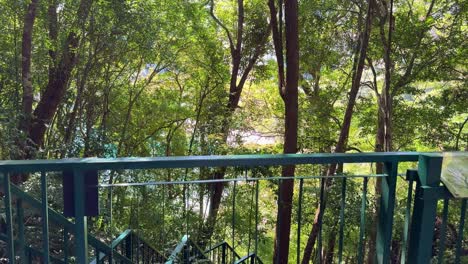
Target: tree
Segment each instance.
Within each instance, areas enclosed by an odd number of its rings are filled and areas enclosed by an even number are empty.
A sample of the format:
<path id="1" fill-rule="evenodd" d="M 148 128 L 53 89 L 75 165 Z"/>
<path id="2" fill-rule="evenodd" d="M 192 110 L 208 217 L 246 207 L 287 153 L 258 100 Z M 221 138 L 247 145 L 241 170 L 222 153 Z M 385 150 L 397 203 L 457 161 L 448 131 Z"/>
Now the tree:
<path id="1" fill-rule="evenodd" d="M 373 16 L 373 1 L 369 0 L 367 7 L 367 11 L 364 29 L 360 34 L 359 51 L 354 61 L 353 69 L 352 85 L 350 89 L 348 102 L 343 121 L 338 141 L 335 147 L 335 153 L 340 153 L 345 152 L 349 135 L 350 126 L 356 100 L 359 89 L 361 86 L 361 79 L 364 68 L 365 60 L 370 37 L 371 28 Z M 306 248 L 305 248 L 302 261 L 303 264 L 310 262 L 311 254 L 319 231 L 322 225 L 322 220 L 325 208 L 326 208 L 326 194 L 332 183 L 331 179 L 322 179 L 320 193 L 325 196 L 316 211 L 313 226 L 307 242 Z M 331 164 L 328 169 L 327 176 L 331 176 L 335 174 L 337 168 L 337 164 Z"/>
<path id="2" fill-rule="evenodd" d="M 269 5 L 270 10 L 273 39 L 278 66 L 279 91 L 285 106 L 285 112 L 284 117 L 285 127 L 283 149 L 283 153 L 297 153 L 298 121 L 298 91 L 299 69 L 299 48 L 298 1 L 288 1 L 284 2 L 286 51 L 286 76 L 284 76 L 282 37 L 282 5 L 278 6 L 279 12 L 279 16 L 277 21 L 277 13 L 274 1 L 270 0 Z M 278 194 L 278 208 L 275 241 L 275 249 L 273 263 L 284 263 L 288 261 L 291 223 L 292 203 L 294 181 L 290 180 L 284 180 L 280 182 Z M 295 166 L 284 166 L 282 170 L 282 177 L 288 177 L 294 176 Z"/>
<path id="3" fill-rule="evenodd" d="M 235 33 L 234 37 L 231 31 L 216 15 L 214 9 L 214 0 L 210 1 L 210 14 L 216 23 L 225 33 L 228 40 L 231 59 L 231 73 L 228 98 L 223 114 L 220 133 L 224 144 L 228 143 L 227 142 L 230 130 L 230 121 L 239 104 L 242 91 L 247 80 L 256 63 L 266 50 L 266 44 L 269 34 L 269 25 L 267 25 L 260 5 L 256 2 L 252 2 L 251 7 L 250 20 L 245 21 L 246 16 L 246 12 L 243 0 L 237 0 L 237 19 Z M 203 236 L 202 241 L 207 241 L 211 238 L 214 225 L 215 224 L 224 188 L 224 183 L 215 183 L 212 186 L 208 216 L 203 229 Z M 225 168 L 222 168 L 213 173 L 212 178 L 217 179 L 223 179 L 225 174 Z M 252 25 L 246 27 L 247 22 L 252 23 Z M 223 151 L 222 154 L 227 154 Z"/>

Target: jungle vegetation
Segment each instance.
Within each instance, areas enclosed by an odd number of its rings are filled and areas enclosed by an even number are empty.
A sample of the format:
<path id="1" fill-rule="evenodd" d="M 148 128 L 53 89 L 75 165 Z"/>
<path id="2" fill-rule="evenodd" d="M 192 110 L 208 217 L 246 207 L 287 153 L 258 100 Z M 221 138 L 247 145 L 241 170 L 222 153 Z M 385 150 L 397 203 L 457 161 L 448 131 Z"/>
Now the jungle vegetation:
<path id="1" fill-rule="evenodd" d="M 468 151 L 468 48 L 467 1 L 457 0 L 113 0 L 0 0 L 0 159 L 54 159 L 84 157 L 140 157 L 206 155 L 344 152 L 431 151 Z M 90 228 L 108 240 L 127 227 L 143 230 L 143 234 L 163 251 L 171 249 L 185 231 L 190 230 L 204 246 L 224 239 L 234 216 L 237 223 L 236 239 L 241 251 L 248 252 L 253 234 L 251 206 L 240 206 L 233 217 L 230 207 L 232 185 L 215 184 L 197 186 L 122 188 L 102 191 L 101 206 L 102 215 L 90 220 Z M 259 254 L 265 262 L 287 259 L 295 264 L 296 232 L 297 182 L 261 183 Z M 301 252 L 302 263 L 308 263 L 321 250 L 327 263 L 333 263 L 336 238 L 340 183 L 327 180 L 306 183 Z M 116 172 L 100 179 L 107 184 L 133 181 L 224 178 L 237 176 L 241 171 L 230 168 L 202 169 L 192 171 Z M 346 230 L 345 258 L 352 263 L 356 255 L 362 181 L 356 180 L 348 184 L 347 214 L 350 220 Z M 355 173 L 364 168 L 356 166 L 313 166 L 259 168 L 250 172 L 263 177 L 274 175 Z M 372 264 L 375 242 L 378 180 L 371 180 L 370 186 L 365 258 Z M 394 235 L 393 259 L 399 259 L 405 199 L 401 198 L 397 205 Z M 236 204 L 251 204 L 253 185 L 238 185 Z M 33 190 L 38 178 L 33 175 L 16 175 L 14 182 Z M 60 207 L 61 194 L 58 180 L 52 183 L 50 193 L 52 206 Z M 328 193 L 327 210 L 322 210 L 318 201 L 320 188 Z M 317 248 L 318 226 L 324 226 L 322 249 Z M 382 173 L 381 163 L 363 170 L 368 173 Z M 455 215 L 450 217 L 454 227 L 457 221 Z M 464 250 L 468 248 L 468 238 L 464 239 Z"/>

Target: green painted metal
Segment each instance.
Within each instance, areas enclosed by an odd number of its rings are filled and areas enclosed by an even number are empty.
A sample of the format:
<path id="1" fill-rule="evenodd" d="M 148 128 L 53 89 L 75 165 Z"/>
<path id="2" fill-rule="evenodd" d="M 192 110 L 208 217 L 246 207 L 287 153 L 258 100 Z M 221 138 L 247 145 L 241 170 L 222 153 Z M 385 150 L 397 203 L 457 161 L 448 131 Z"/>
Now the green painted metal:
<path id="1" fill-rule="evenodd" d="M 251 253 L 247 255 L 234 262 L 234 264 L 246 264 L 250 262 L 250 264 L 258 263 L 259 264 L 263 264 L 263 263 L 259 257 L 254 253 Z"/>
<path id="2" fill-rule="evenodd" d="M 437 196 L 430 197 L 429 195 L 423 195 L 422 186 L 439 188 L 442 160 L 442 156 L 432 154 L 434 155 L 421 155 L 419 159 L 418 168 L 418 173 L 419 177 L 416 189 L 412 220 L 411 222 L 408 255 L 408 263 L 429 263 L 431 258 L 432 248 L 432 241 L 434 229 L 437 206 Z"/>
<path id="3" fill-rule="evenodd" d="M 83 171 L 77 170 L 72 171 L 74 175 L 73 179 L 74 183 L 74 195 L 75 217 L 75 223 L 74 227 L 75 235 L 75 253 L 78 263 L 86 263 L 88 260 L 88 241 L 87 218 L 85 215 L 85 192 L 86 194 L 84 179 L 84 175 Z"/>
<path id="4" fill-rule="evenodd" d="M 39 250 L 26 245 L 24 248 L 25 259 L 21 260 L 20 264 L 21 263 L 36 263 L 32 261 L 32 257 L 41 258 L 44 254 L 43 252 Z M 54 263 L 66 263 L 66 262 L 57 258 L 51 257 L 51 261 L 52 259 Z M 0 240 L 3 241 L 8 241 L 8 237 L 0 232 Z M 18 240 L 13 240 L 14 244 L 19 247 L 21 242 Z"/>
<path id="5" fill-rule="evenodd" d="M 16 210 L 17 214 L 18 234 L 18 241 L 19 241 L 18 245 L 20 257 L 20 261 L 23 263 L 26 263 L 26 251 L 25 253 L 26 246 L 25 242 L 24 215 L 23 203 L 21 199 L 17 199 Z"/>
<path id="6" fill-rule="evenodd" d="M 258 256 L 257 254 L 253 252 L 246 255 L 242 257 L 238 254 L 230 244 L 224 241 L 219 243 L 212 247 L 204 251 L 204 255 L 207 255 L 217 251 L 219 249 L 221 249 L 221 254 L 218 254 L 218 258 L 216 262 L 212 257 L 211 260 L 214 263 L 250 263 L 254 263 L 263 264 L 262 260 Z"/>
<path id="7" fill-rule="evenodd" d="M 42 205 L 41 210 L 42 220 L 42 224 L 43 254 L 44 252 L 43 258 L 43 262 L 46 264 L 50 263 L 50 258 L 49 253 L 50 255 L 49 242 L 49 232 L 48 201 L 47 181 L 47 177 L 46 172 L 42 171 L 41 174 L 41 193 Z"/>
<path id="8" fill-rule="evenodd" d="M 64 256 L 64 262 L 67 263 L 68 263 L 68 243 L 69 237 L 67 227 L 64 227 L 63 230 L 63 236 L 64 250 L 63 248 Z M 50 208 L 49 211 L 50 213 Z"/>
<path id="9" fill-rule="evenodd" d="M 346 192 L 347 182 L 346 178 L 342 178 L 341 194 L 340 215 L 339 238 L 338 249 L 338 263 L 342 263 L 343 255 L 343 245 L 344 235 L 345 215 L 344 217 L 345 210 Z"/>
<path id="10" fill-rule="evenodd" d="M 401 264 L 405 264 L 406 262 L 407 251 L 408 243 L 408 235 L 410 222 L 411 212 L 411 206 L 412 202 L 413 190 L 414 180 L 408 176 L 411 172 L 407 172 L 407 177 L 408 178 L 410 178 L 408 183 L 407 200 L 405 214 L 405 218 L 403 231 L 403 235 L 402 250 L 400 262 Z"/>
<path id="11" fill-rule="evenodd" d="M 460 261 L 462 248 L 463 234 L 464 233 L 465 221 L 467 207 L 467 203 L 468 199 L 463 199 L 461 202 L 461 208 L 460 215 L 459 228 L 457 237 L 455 257 L 455 263 L 461 263 Z"/>
<path id="12" fill-rule="evenodd" d="M 197 244 L 190 240 L 189 235 L 184 235 L 181 240 L 171 254 L 167 259 L 166 264 L 170 264 L 179 263 L 190 263 L 192 257 L 195 257 L 199 261 L 207 261 L 210 259 L 205 255 L 207 252 L 200 249 Z"/>
<path id="13" fill-rule="evenodd" d="M 381 188 L 382 192 L 380 200 L 380 212 L 377 231 L 377 239 L 376 243 L 377 255 L 377 263 L 381 263 L 384 264 L 389 263 L 390 258 L 390 254 L 392 235 L 393 217 L 394 213 L 395 199 L 395 195 L 397 176 L 398 162 L 385 162 L 384 165 L 384 170 L 388 176 L 382 179 L 381 184 Z"/>
<path id="14" fill-rule="evenodd" d="M 259 216 L 259 183 L 261 183 L 257 181 L 255 185 L 255 246 L 254 251 L 257 255 L 258 251 L 258 234 Z"/>
<path id="15" fill-rule="evenodd" d="M 14 260 L 15 259 L 14 236 L 13 231 L 12 210 L 11 206 L 12 202 L 10 176 L 8 173 L 2 173 L 4 186 L 4 200 L 6 212 L 7 236 L 7 248 L 8 256 L 10 260 Z"/>
<path id="16" fill-rule="evenodd" d="M 142 169 L 171 168 L 221 167 L 226 167 L 230 166 L 245 167 L 283 165 L 314 164 L 351 163 L 395 162 L 399 162 L 418 161 L 420 153 L 414 152 L 373 152 L 371 153 L 333 153 L 299 154 L 261 155 L 204 156 L 170 157 L 144 158 L 119 158 L 111 159 L 95 158 L 73 159 L 51 160 L 24 160 L 0 161 L 0 171 L 19 172 L 54 171 L 73 170 L 99 170 Z"/>
<path id="17" fill-rule="evenodd" d="M 380 202 L 381 211 L 379 217 L 377 240 L 377 263 L 388 263 L 390 255 L 398 162 L 419 161 L 419 175 L 415 175 L 418 182 L 416 190 L 408 250 L 408 263 L 424 263 L 431 248 L 430 239 L 420 240 L 428 236 L 427 231 L 432 234 L 434 222 L 430 220 L 433 212 L 433 208 L 439 199 L 451 199 L 445 188 L 439 185 L 441 155 L 436 153 L 358 153 L 356 154 L 306 154 L 218 156 L 180 157 L 150 158 L 90 159 L 19 161 L 0 161 L 0 175 L 7 175 L 14 173 L 41 172 L 42 203 L 26 195 L 9 182 L 9 177 L 3 177 L 2 181 L 5 186 L 5 204 L 7 216 L 7 232 L 3 239 L 7 241 L 10 259 L 16 247 L 21 259 L 26 261 L 41 255 L 45 263 L 56 260 L 49 255 L 48 244 L 44 243 L 42 251 L 30 249 L 21 242 L 20 225 L 18 225 L 18 241 L 13 241 L 12 202 L 12 194 L 21 206 L 21 201 L 41 210 L 44 216 L 43 231 L 44 242 L 48 241 L 48 221 L 60 224 L 64 227 L 64 246 L 68 247 L 68 232 L 74 233 L 74 241 L 77 263 L 81 263 L 88 258 L 88 249 L 93 248 L 96 255 L 96 264 L 105 260 L 100 256 L 107 256 L 123 263 L 130 263 L 135 260 L 140 261 L 140 248 L 134 245 L 141 245 L 132 232 L 118 245 L 122 250 L 121 254 L 111 245 L 106 245 L 88 234 L 84 206 L 85 189 L 83 172 L 87 170 L 98 170 L 174 168 L 219 167 L 236 166 L 246 168 L 259 166 L 305 164 L 352 163 L 384 162 L 385 175 L 359 175 L 349 176 L 343 175 L 333 176 L 333 178 L 342 178 L 340 221 L 340 239 L 337 259 L 342 262 L 343 238 L 345 213 L 346 180 L 353 177 L 364 178 L 366 185 L 368 177 L 382 177 L 382 196 Z M 74 198 L 76 214 L 75 223 L 70 222 L 60 214 L 47 207 L 47 171 L 61 171 L 66 169 L 74 171 Z M 285 177 L 254 178 L 247 177 L 236 179 L 223 179 L 224 182 L 234 181 L 233 214 L 232 227 L 233 247 L 236 243 L 235 236 L 235 200 L 236 185 L 238 181 L 256 181 L 255 194 L 255 251 L 246 256 L 249 261 L 256 262 L 258 245 L 258 211 L 259 181 L 285 180 Z M 304 179 L 323 179 L 325 176 L 301 176 L 289 178 L 300 181 L 300 191 L 298 219 L 298 247 L 296 251 L 298 262 L 300 258 L 300 247 L 302 199 L 302 185 Z M 124 183 L 120 185 L 102 185 L 98 187 L 133 186 L 175 184 L 205 184 L 209 181 L 178 181 L 171 182 Z M 195 243 L 188 239 L 181 252 L 185 256 L 185 261 L 199 257 L 203 258 L 203 252 L 198 249 Z M 401 262 L 405 262 L 405 245 L 408 235 L 408 222 L 411 203 L 412 187 L 409 186 L 402 256 Z M 363 232 L 365 224 L 365 202 L 367 186 L 363 192 L 360 239 L 360 249 L 364 240 Z M 239 261 L 240 257 L 232 254 L 233 250 L 226 242 L 219 249 L 232 256 L 229 261 Z M 146 256 L 145 252 L 150 252 L 149 246 L 141 247 L 141 260 Z M 64 252 L 63 264 L 70 261 L 68 253 Z M 321 248 L 322 230 L 320 230 L 317 248 Z M 465 220 L 466 200 L 464 200 L 464 210 L 460 216 Z M 321 250 L 317 250 L 318 261 L 322 261 Z M 358 260 L 362 261 L 364 256 L 359 256 Z M 459 230 L 463 236 L 463 228 Z M 421 225 L 419 230 L 415 225 Z M 224 258 L 224 264 L 229 259 Z M 17 207 L 17 214 L 21 214 Z M 416 241 L 423 241 L 416 245 Z"/>
<path id="18" fill-rule="evenodd" d="M 69 230 L 74 230 L 75 224 L 71 222 L 62 215 L 48 207 L 48 216 L 50 221 L 64 227 L 63 233 L 64 249 L 64 255 L 63 262 L 67 264 L 69 260 L 68 251 L 65 249 L 68 249 L 69 235 Z M 29 195 L 13 184 L 10 185 L 11 194 L 15 196 L 21 203 L 25 203 L 30 205 L 31 207 L 39 209 L 43 207 L 41 201 L 38 200 Z M 112 251 L 111 247 L 92 236 L 88 235 L 89 244 L 93 247 L 97 248 L 100 252 L 109 255 L 112 253 L 115 255 L 117 260 L 121 261 L 126 262 L 126 258 L 121 255 L 116 251 Z M 26 245 L 25 253 L 26 255 L 26 260 L 32 256 L 42 257 L 44 255 L 43 251 L 34 250 L 30 251 Z M 8 241 L 8 236 L 0 236 L 0 240 Z M 20 249 L 21 242 L 19 241 L 15 241 L 15 245 Z M 36 254 L 37 252 L 41 252 L 40 254 Z"/>
<path id="19" fill-rule="evenodd" d="M 321 263 L 322 259 L 322 231 L 323 223 L 322 218 L 323 220 L 323 214 L 321 214 L 321 216 L 319 220 L 318 219 L 319 227 L 317 238 L 317 242 L 316 251 L 317 251 L 316 258 L 317 263 Z M 324 178 L 322 178 L 320 182 L 319 207 L 320 206 L 319 211 L 323 212 L 325 208 L 326 199 L 325 201 L 325 189 L 326 181 L 328 181 Z"/>
<path id="20" fill-rule="evenodd" d="M 286 176 L 268 177 L 262 178 L 252 177 L 248 178 L 240 177 L 236 178 L 220 179 L 194 180 L 184 180 L 162 181 L 155 181 L 132 183 L 127 183 L 105 184 L 100 184 L 97 186 L 101 188 L 124 187 L 136 187 L 149 186 L 172 185 L 183 185 L 202 184 L 219 183 L 223 183 L 257 181 L 273 181 L 309 179 L 321 179 L 325 178 L 333 180 L 334 179 L 340 179 L 345 178 L 349 179 L 358 178 L 370 177 L 375 178 L 379 177 L 384 178 L 388 176 L 385 174 L 381 174 L 349 175 L 340 174 L 332 176 L 323 175 L 307 176 Z"/>
<path id="21" fill-rule="evenodd" d="M 119 246 L 124 248 L 124 256 L 131 261 L 137 258 L 137 264 L 140 255 L 147 255 L 162 261 L 166 261 L 165 256 L 157 250 L 143 238 L 138 235 L 135 231 L 136 230 L 128 229 L 123 232 L 115 239 L 111 243 L 110 247 L 114 252 Z M 142 254 L 139 251 L 140 247 L 146 248 L 144 249 L 147 251 Z M 100 260 L 103 260 L 108 254 L 101 254 Z M 132 253 L 136 250 L 136 254 Z"/>
<path id="22" fill-rule="evenodd" d="M 232 246 L 233 250 L 232 251 L 233 257 L 234 259 L 235 245 L 235 231 L 236 207 L 236 193 L 237 181 L 234 181 L 233 188 L 232 208 L 232 217 L 231 221 L 232 221 L 231 225 L 232 233 Z"/>
<path id="23" fill-rule="evenodd" d="M 442 264 L 444 259 L 444 254 L 446 245 L 446 235 L 448 215 L 448 211 L 449 199 L 444 199 L 443 206 L 442 224 L 440 234 L 439 246 L 438 259 L 438 264 Z"/>
<path id="24" fill-rule="evenodd" d="M 300 260 L 301 250 L 300 252 L 301 246 L 301 229 L 302 225 L 301 221 L 302 217 L 302 209 L 303 193 L 303 189 L 304 179 L 300 179 L 299 182 L 299 189 L 298 204 L 297 223 L 297 241 L 296 256 L 296 260 L 297 264 L 301 263 L 300 262 Z"/>
<path id="25" fill-rule="evenodd" d="M 368 179 L 366 176 L 363 181 L 363 188 L 361 204 L 360 219 L 359 235 L 358 252 L 358 263 L 363 263 L 364 257 L 364 243 L 365 237 L 366 217 L 366 213 L 367 195 L 368 183 Z"/>

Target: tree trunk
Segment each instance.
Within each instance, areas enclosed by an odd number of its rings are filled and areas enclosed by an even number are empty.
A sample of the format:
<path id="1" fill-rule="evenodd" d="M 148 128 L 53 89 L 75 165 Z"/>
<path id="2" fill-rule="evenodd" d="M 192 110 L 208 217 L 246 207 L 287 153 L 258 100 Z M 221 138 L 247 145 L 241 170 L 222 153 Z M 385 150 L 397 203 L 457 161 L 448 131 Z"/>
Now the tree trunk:
<path id="1" fill-rule="evenodd" d="M 284 97 L 285 111 L 285 131 L 283 153 L 297 153 L 298 115 L 298 89 L 299 67 L 299 50 L 298 27 L 298 4 L 297 0 L 289 0 L 284 3 L 285 13 L 285 26 L 286 48 L 286 85 Z M 273 263 L 288 263 L 291 221 L 292 204 L 294 180 L 284 180 L 280 182 L 278 204 L 278 210 L 276 228 L 275 250 Z M 282 177 L 294 176 L 295 170 L 295 166 L 284 166 L 282 170 Z"/>
<path id="2" fill-rule="evenodd" d="M 340 153 L 345 151 L 349 134 L 352 116 L 354 111 L 354 107 L 360 86 L 362 73 L 364 68 L 364 64 L 368 47 L 372 22 L 372 17 L 373 1 L 369 0 L 368 4 L 365 27 L 362 34 L 358 63 L 349 94 L 349 99 L 344 118 L 342 127 L 338 141 L 335 148 L 335 153 Z M 316 210 L 313 226 L 307 242 L 303 257 L 302 263 L 306 264 L 310 262 L 312 250 L 314 248 L 316 239 L 322 223 L 322 219 L 326 205 L 326 194 L 331 185 L 331 179 L 322 180 L 321 187 L 321 193 L 323 193 L 324 197 L 323 201 Z M 330 176 L 335 174 L 337 168 L 337 164 L 331 164 L 326 175 Z"/>
<path id="3" fill-rule="evenodd" d="M 37 150 L 43 146 L 46 129 L 51 122 L 61 102 L 67 88 L 71 74 L 76 62 L 76 50 L 79 44 L 79 38 L 77 32 L 71 32 L 66 39 L 61 56 L 60 61 L 49 70 L 49 79 L 46 87 L 37 106 L 32 114 L 29 122 L 21 121 L 21 126 L 27 133 L 27 137 L 28 144 L 17 143 L 21 154 L 20 159 L 28 159 L 35 158 Z M 25 18 L 25 22 L 30 21 L 30 23 L 25 23 L 25 28 L 23 36 L 26 40 L 23 44 L 23 52 L 29 60 L 27 58 L 23 63 L 23 74 L 26 85 L 24 86 L 25 90 L 23 94 L 23 110 L 28 116 L 27 112 L 32 111 L 32 87 L 27 80 L 31 78 L 30 73 L 30 51 L 32 43 L 31 38 L 32 26 L 35 18 L 29 12 L 36 9 L 28 6 L 28 12 Z M 77 26 L 83 30 L 91 7 L 92 0 L 81 0 L 77 14 L 78 19 Z M 28 175 L 19 175 L 15 177 L 11 180 L 16 184 L 22 183 L 28 179 Z M 49 54 L 56 55 L 55 51 Z M 38 2 L 34 1 L 31 4 Z M 54 35 L 54 32 L 49 33 Z"/>
<path id="4" fill-rule="evenodd" d="M 46 128 L 52 119 L 64 94 L 73 69 L 76 62 L 76 55 L 75 51 L 79 43 L 79 39 L 76 33 L 72 32 L 67 37 L 61 59 L 48 82 L 47 86 L 36 109 L 34 110 L 32 123 L 29 129 L 29 134 L 30 138 L 37 148 L 42 145 Z M 84 24 L 88 16 L 91 4 L 91 0 L 82 0 L 77 14 L 80 21 L 79 26 L 84 27 Z"/>
<path id="5" fill-rule="evenodd" d="M 332 264 L 333 262 L 334 254 L 334 250 L 336 242 L 336 231 L 333 227 L 333 229 L 328 239 L 328 243 L 326 251 L 324 255 L 324 263 L 328 264 Z"/>
<path id="6" fill-rule="evenodd" d="M 32 0 L 28 7 L 24 18 L 24 22 L 22 38 L 22 84 L 23 88 L 22 103 L 22 115 L 19 122 L 19 128 L 26 137 L 28 134 L 28 128 L 31 122 L 33 101 L 33 90 L 31 68 L 32 39 L 32 37 L 38 3 L 38 0 Z M 25 143 L 24 139 L 20 138 L 17 143 L 19 148 L 18 155 L 13 158 L 18 159 L 22 159 L 28 156 L 29 148 L 29 144 L 27 140 Z"/>
<path id="7" fill-rule="evenodd" d="M 241 67 L 243 53 L 244 15 L 244 4 L 243 0 L 237 0 L 237 8 L 238 6 L 236 37 L 235 44 L 230 32 L 214 14 L 214 1 L 211 1 L 210 13 L 212 17 L 219 26 L 224 29 L 228 38 L 230 47 L 232 64 L 229 94 L 229 99 L 226 106 L 226 111 L 223 118 L 221 129 L 221 133 L 223 137 L 223 142 L 227 143 L 231 124 L 230 121 L 239 104 L 241 94 L 248 76 L 259 58 L 268 38 L 269 34 L 267 32 L 263 37 L 263 39 L 259 39 L 252 56 L 247 60 L 247 64 L 242 72 Z M 211 186 L 210 204 L 208 212 L 208 216 L 202 231 L 201 241 L 198 242 L 201 246 L 211 238 L 221 202 L 222 194 L 224 190 L 224 183 L 213 183 Z M 223 179 L 226 172 L 226 168 L 220 168 L 214 172 L 211 178 L 216 179 Z M 238 75 L 242 76 L 238 82 Z"/>

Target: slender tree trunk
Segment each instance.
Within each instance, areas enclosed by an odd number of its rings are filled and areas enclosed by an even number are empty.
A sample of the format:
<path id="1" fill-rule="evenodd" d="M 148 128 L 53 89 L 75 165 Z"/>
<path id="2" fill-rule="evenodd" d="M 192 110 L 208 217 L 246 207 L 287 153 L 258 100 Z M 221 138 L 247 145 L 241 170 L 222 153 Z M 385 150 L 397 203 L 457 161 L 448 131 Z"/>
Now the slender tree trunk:
<path id="1" fill-rule="evenodd" d="M 383 104 L 384 114 L 383 118 L 384 128 L 384 151 L 392 151 L 392 126 L 393 104 L 393 95 L 391 89 L 391 75 L 392 67 L 391 54 L 392 34 L 394 21 L 393 14 L 393 0 L 390 0 L 390 6 L 388 12 L 387 18 L 388 22 L 388 37 L 384 37 L 385 31 L 385 21 L 383 18 L 380 24 L 380 28 L 382 42 L 384 49 L 385 78 L 385 81 L 382 93 L 383 99 Z"/>
<path id="2" fill-rule="evenodd" d="M 356 71 L 349 94 L 349 99 L 344 118 L 343 123 L 338 142 L 335 148 L 335 153 L 340 153 L 345 151 L 349 134 L 352 116 L 354 111 L 354 107 L 361 82 L 361 78 L 364 67 L 367 50 L 371 31 L 372 19 L 373 1 L 369 0 L 368 4 L 365 27 L 362 33 L 358 64 L 357 65 Z M 307 242 L 302 261 L 303 264 L 309 263 L 310 261 L 312 250 L 314 248 L 316 239 L 322 223 L 322 219 L 326 205 L 326 194 L 332 183 L 330 179 L 322 180 L 321 187 L 321 191 L 324 196 L 323 203 L 320 204 L 316 211 L 313 226 Z M 330 176 L 335 174 L 337 168 L 337 164 L 331 164 L 326 175 Z"/>
<path id="3" fill-rule="evenodd" d="M 248 58 L 246 67 L 241 72 L 241 66 L 243 53 L 244 15 L 244 4 L 243 0 L 237 0 L 237 21 L 236 38 L 235 43 L 230 32 L 214 14 L 214 1 L 211 1 L 210 13 L 212 17 L 219 26 L 224 29 L 228 38 L 230 47 L 232 64 L 231 73 L 229 96 L 221 127 L 221 133 L 223 137 L 223 142 L 227 143 L 231 124 L 230 121 L 239 104 L 240 99 L 246 80 L 260 56 L 268 38 L 269 34 L 267 32 L 258 42 L 252 56 Z M 224 183 L 215 183 L 211 185 L 210 204 L 208 211 L 208 216 L 202 231 L 201 241 L 198 242 L 202 245 L 211 238 L 221 202 L 222 194 L 224 190 Z M 226 172 L 226 168 L 219 168 L 212 176 L 213 179 L 223 179 Z M 238 82 L 238 75 L 242 76 Z"/>
<path id="4" fill-rule="evenodd" d="M 324 263 L 328 264 L 332 264 L 333 262 L 335 245 L 336 243 L 336 230 L 334 227 L 332 231 L 330 234 L 328 239 L 327 248 L 324 255 Z"/>
<path id="5" fill-rule="evenodd" d="M 286 48 L 286 85 L 284 97 L 285 109 L 285 131 L 283 153 L 297 153 L 298 115 L 298 89 L 299 67 L 299 50 L 298 27 L 298 4 L 297 0 L 289 0 L 285 2 L 285 26 Z M 274 263 L 288 263 L 291 221 L 292 203 L 294 180 L 284 180 L 280 182 L 278 205 L 278 211 L 276 229 L 275 249 L 274 256 Z M 295 170 L 295 166 L 284 166 L 282 170 L 282 176 L 294 176 Z"/>
<path id="6" fill-rule="evenodd" d="M 35 23 L 36 12 L 38 4 L 38 0 L 32 0 L 28 7 L 24 18 L 24 22 L 22 38 L 22 84 L 23 88 L 22 103 L 22 116 L 20 117 L 19 128 L 26 137 L 28 134 L 28 128 L 31 122 L 33 106 L 33 89 L 31 69 L 32 40 L 34 23 Z M 29 141 L 22 139 L 18 139 L 18 145 L 19 149 L 18 156 L 14 157 L 16 159 L 22 159 L 28 156 L 29 148 Z"/>
<path id="7" fill-rule="evenodd" d="M 282 16 L 280 12 L 279 19 L 277 17 L 277 10 L 275 6 L 275 0 L 269 0 L 268 2 L 270 13 L 271 26 L 273 42 L 275 49 L 275 53 L 277 61 L 278 67 L 278 86 L 279 92 L 284 101 L 285 87 L 285 81 L 284 66 L 283 43 L 281 32 L 281 24 Z M 279 6 L 278 9 L 282 11 L 282 6 Z M 280 20 L 280 23 L 277 22 Z"/>
<path id="8" fill-rule="evenodd" d="M 375 211 L 372 217 L 372 223 L 371 228 L 369 236 L 369 246 L 367 262 L 369 264 L 375 263 L 376 251 L 376 244 L 377 230 L 378 218 L 380 210 L 378 201 L 380 200 L 381 192 L 381 178 L 376 178 L 375 187 L 375 207 L 376 205 Z M 374 152 L 383 152 L 384 150 L 385 133 L 384 126 L 384 115 L 382 107 L 381 99 L 378 95 L 377 102 L 378 100 L 378 115 L 376 141 Z M 383 163 L 376 163 L 376 174 L 383 174 Z"/>

